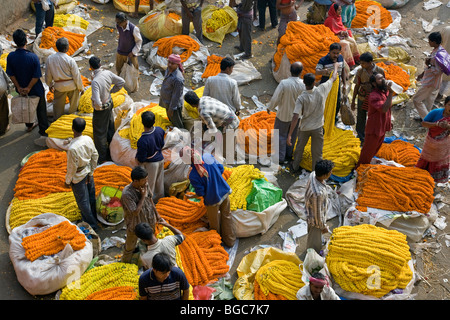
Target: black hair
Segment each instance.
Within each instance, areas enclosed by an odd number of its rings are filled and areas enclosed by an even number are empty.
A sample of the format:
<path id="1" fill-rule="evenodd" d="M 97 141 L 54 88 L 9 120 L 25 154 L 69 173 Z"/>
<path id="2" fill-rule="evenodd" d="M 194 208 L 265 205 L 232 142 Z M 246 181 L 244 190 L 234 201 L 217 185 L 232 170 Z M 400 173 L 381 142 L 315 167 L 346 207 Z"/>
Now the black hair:
<path id="1" fill-rule="evenodd" d="M 290 72 L 292 76 L 297 77 L 302 73 L 303 69 L 303 64 L 299 63 L 292 63 L 290 67 Z"/>
<path id="2" fill-rule="evenodd" d="M 445 99 L 444 105 L 446 105 L 449 101 L 450 103 L 450 96 L 447 96 Z"/>
<path id="3" fill-rule="evenodd" d="M 193 91 L 191 91 L 193 90 L 189 91 L 184 95 L 184 99 L 187 103 L 191 105 L 191 106 L 198 105 L 200 99 L 197 94 Z"/>
<path id="4" fill-rule="evenodd" d="M 363 61 L 369 63 L 373 61 L 373 57 L 372 53 L 368 52 L 365 52 L 360 55 L 360 61 Z"/>
<path id="5" fill-rule="evenodd" d="M 339 43 L 335 42 L 337 43 L 332 43 L 329 48 L 329 51 L 336 50 L 341 50 L 342 48 L 340 44 L 341 43 Z"/>
<path id="6" fill-rule="evenodd" d="M 441 32 L 433 32 L 429 34 L 428 39 L 429 41 L 437 43 L 439 46 L 442 42 L 442 37 L 440 33 Z"/>
<path id="7" fill-rule="evenodd" d="M 77 132 L 80 133 L 81 133 L 85 130 L 86 124 L 86 120 L 80 117 L 76 117 L 78 118 L 74 118 L 72 122 L 72 129 Z"/>
<path id="8" fill-rule="evenodd" d="M 101 62 L 100 58 L 99 58 L 95 56 L 94 56 L 89 59 L 89 64 L 91 68 L 95 70 L 99 68 L 100 68 L 101 64 Z"/>
<path id="9" fill-rule="evenodd" d="M 147 128 L 151 128 L 155 123 L 155 116 L 153 112 L 149 111 L 144 111 L 141 116 L 143 126 Z"/>
<path id="10" fill-rule="evenodd" d="M 221 60 L 220 67 L 221 71 L 223 71 L 227 69 L 229 67 L 233 67 L 235 65 L 235 61 L 231 58 L 230 57 L 226 57 Z"/>
<path id="11" fill-rule="evenodd" d="M 131 172 L 131 178 L 134 182 L 136 180 L 140 180 L 146 178 L 147 178 L 148 174 L 146 170 L 142 167 L 141 166 L 137 166 L 133 168 Z"/>
<path id="12" fill-rule="evenodd" d="M 324 274 L 320 272 L 313 272 L 315 273 L 311 274 L 312 277 L 317 279 L 326 280 L 326 278 Z"/>
<path id="13" fill-rule="evenodd" d="M 25 33 L 22 29 L 18 29 L 14 31 L 13 36 L 13 40 L 15 44 L 19 47 L 24 47 L 27 43 L 27 38 Z"/>
<path id="14" fill-rule="evenodd" d="M 309 87 L 313 85 L 314 85 L 316 77 L 315 76 L 313 73 L 308 73 L 304 75 L 303 81 L 305 85 L 305 86 Z"/>
<path id="15" fill-rule="evenodd" d="M 154 270 L 162 272 L 165 272 L 170 271 L 173 266 L 169 256 L 165 253 L 163 252 L 159 252 L 153 256 L 152 262 L 152 266 Z"/>
<path id="16" fill-rule="evenodd" d="M 335 166 L 333 161 L 324 159 L 320 160 L 315 164 L 315 168 L 316 177 L 320 177 L 326 175 L 330 173 L 334 167 Z"/>
<path id="17" fill-rule="evenodd" d="M 338 5 L 340 4 L 334 3 L 333 7 L 334 5 L 334 10 L 337 11 L 340 6 Z"/>
<path id="18" fill-rule="evenodd" d="M 135 227 L 134 231 L 137 237 L 144 240 L 149 240 L 151 239 L 154 232 L 154 231 L 150 225 L 148 223 L 142 222 L 143 223 L 138 223 Z"/>
<path id="19" fill-rule="evenodd" d="M 67 38 L 63 37 L 62 37 L 58 39 L 57 39 L 56 43 L 56 47 L 59 52 L 67 52 L 67 51 L 69 48 L 69 40 Z"/>
<path id="20" fill-rule="evenodd" d="M 373 72 L 371 76 L 369 78 L 369 83 L 373 83 L 376 82 L 376 77 L 378 74 L 378 72 Z"/>
<path id="21" fill-rule="evenodd" d="M 117 12 L 115 18 L 121 22 L 128 20 L 126 15 L 122 12 L 118 12 L 118 14 Z"/>

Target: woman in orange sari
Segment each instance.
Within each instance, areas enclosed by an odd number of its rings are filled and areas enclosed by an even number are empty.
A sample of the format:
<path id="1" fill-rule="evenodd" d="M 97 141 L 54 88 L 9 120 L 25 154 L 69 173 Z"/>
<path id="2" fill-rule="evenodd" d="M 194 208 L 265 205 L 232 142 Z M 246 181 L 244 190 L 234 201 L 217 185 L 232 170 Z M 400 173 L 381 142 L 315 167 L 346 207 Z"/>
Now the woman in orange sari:
<path id="1" fill-rule="evenodd" d="M 340 5 L 335 3 L 329 8 L 328 15 L 324 23 L 325 27 L 326 26 L 332 31 L 340 38 L 340 42 L 342 49 L 342 54 L 346 62 L 350 68 L 352 68 L 359 63 L 359 58 L 360 54 L 356 42 L 352 36 L 352 31 L 346 28 L 343 23 L 341 15 L 342 9 Z"/>
<path id="2" fill-rule="evenodd" d="M 421 155 L 416 165 L 418 167 L 427 170 L 434 179 L 436 183 L 446 183 L 449 178 L 450 152 L 450 95 L 445 100 L 444 108 L 435 109 L 428 113 L 426 117 L 423 119 L 422 126 L 428 128 L 428 133 L 426 137 Z"/>

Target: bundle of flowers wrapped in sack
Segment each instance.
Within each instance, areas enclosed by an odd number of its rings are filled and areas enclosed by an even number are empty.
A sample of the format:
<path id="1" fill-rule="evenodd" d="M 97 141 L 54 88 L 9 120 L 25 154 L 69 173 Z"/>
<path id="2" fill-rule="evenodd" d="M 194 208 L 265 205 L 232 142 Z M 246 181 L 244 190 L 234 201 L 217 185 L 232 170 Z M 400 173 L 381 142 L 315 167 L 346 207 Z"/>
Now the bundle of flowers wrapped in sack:
<path id="1" fill-rule="evenodd" d="M 135 11 L 135 0 L 113 0 L 113 4 L 116 9 L 124 12 L 131 13 Z M 138 12 L 141 13 L 145 13 L 149 12 L 150 8 L 150 0 L 140 0 L 139 5 Z M 155 4 L 159 3 L 162 1 L 154 0 L 153 0 Z"/>
<path id="2" fill-rule="evenodd" d="M 322 57 L 328 54 L 329 50 L 329 46 L 333 43 L 339 43 L 340 39 L 327 27 L 323 25 L 312 25 L 306 24 L 300 21 L 293 21 L 288 23 L 285 35 L 282 36 L 273 59 L 275 65 L 274 70 L 275 72 L 279 69 L 283 56 L 286 55 L 290 63 L 301 61 L 304 67 L 302 75 L 309 73 L 315 73 L 315 69 L 318 62 Z"/>
<path id="3" fill-rule="evenodd" d="M 56 14 L 54 18 L 54 21 L 53 26 L 62 28 L 68 26 L 75 27 L 79 27 L 85 30 L 88 28 L 89 24 L 90 23 L 78 15 L 74 14 Z"/>
<path id="4" fill-rule="evenodd" d="M 173 53 L 173 48 L 176 46 L 185 50 L 180 54 L 181 62 L 184 62 L 191 56 L 192 52 L 200 50 L 200 44 L 188 35 L 174 35 L 176 36 L 165 37 L 158 40 L 154 42 L 153 47 L 158 47 L 157 54 L 162 57 L 167 58 Z"/>
<path id="5" fill-rule="evenodd" d="M 189 283 L 193 286 L 198 285 L 205 285 L 226 274 L 229 269 L 227 262 L 229 256 L 221 244 L 221 237 L 215 230 L 201 231 L 198 229 L 207 227 L 207 223 L 202 219 L 206 213 L 206 208 L 201 197 L 199 202 L 187 199 L 185 195 L 184 199 L 180 199 L 175 197 L 169 197 L 161 198 L 155 206 L 160 216 L 182 232 L 186 237 L 182 244 L 177 247 L 180 260 L 179 265 L 185 273 Z"/>
<path id="6" fill-rule="evenodd" d="M 428 171 L 414 167 L 396 167 L 384 165 L 380 165 L 362 164 L 357 169 L 357 182 L 355 190 L 358 194 L 356 202 L 360 206 L 400 212 L 409 212 L 413 211 L 426 214 L 430 211 L 434 198 L 434 189 L 435 183 Z"/>
<path id="7" fill-rule="evenodd" d="M 349 176 L 358 161 L 361 149 L 359 139 L 355 136 L 351 130 L 344 130 L 336 127 L 334 123 L 339 79 L 336 79 L 326 101 L 324 116 L 325 121 L 324 126 L 324 135 L 323 158 L 331 160 L 335 163 L 335 167 L 333 170 L 333 176 L 341 178 L 345 178 Z M 304 149 L 303 157 L 300 166 L 305 169 L 312 171 L 311 139 L 310 139 Z"/>
<path id="8" fill-rule="evenodd" d="M 389 230 L 369 224 L 353 226 L 342 226 L 334 229 L 327 247 L 326 264 L 334 280 L 344 291 L 358 293 L 379 298 L 396 289 L 405 289 L 413 277 L 413 271 L 410 265 L 411 255 L 405 235 L 395 230 Z"/>
<path id="9" fill-rule="evenodd" d="M 359 0 L 355 2 L 356 12 L 356 16 L 352 21 L 351 28 L 363 28 L 368 27 L 376 29 L 384 29 L 388 27 L 393 21 L 392 16 L 389 11 L 382 6 L 379 2 L 368 0 Z"/>
<path id="10" fill-rule="evenodd" d="M 92 104 L 92 88 L 88 87 L 81 96 L 79 101 L 78 110 L 81 113 L 93 113 L 94 110 Z M 122 88 L 116 92 L 110 94 L 113 101 L 113 107 L 115 108 L 119 106 L 125 102 L 128 95 L 128 93 L 125 88 Z"/>
<path id="11" fill-rule="evenodd" d="M 139 28 L 144 36 L 148 39 L 153 41 L 165 37 L 177 35 L 180 35 L 182 30 L 182 23 L 181 16 L 176 13 L 171 11 L 167 12 L 156 9 L 151 11 L 150 11 L 143 17 L 139 21 Z"/>
<path id="12" fill-rule="evenodd" d="M 201 77 L 205 79 L 211 76 L 214 76 L 220 73 L 220 66 L 221 62 L 223 59 L 223 57 L 213 54 L 207 57 L 207 64 L 203 73 Z"/>
<path id="13" fill-rule="evenodd" d="M 160 127 L 165 131 L 171 123 L 167 115 L 166 109 L 162 107 L 155 103 L 151 103 L 151 104 L 136 111 L 132 117 L 130 122 L 130 126 L 124 128 L 119 131 L 119 135 L 125 139 L 129 139 L 130 141 L 131 148 L 136 149 L 137 147 L 137 142 L 141 136 L 144 131 L 144 127 L 142 123 L 142 113 L 146 111 L 151 111 L 155 116 L 155 122 L 154 126 Z"/>
<path id="14" fill-rule="evenodd" d="M 86 116 L 80 116 L 73 114 L 66 114 L 59 117 L 56 121 L 52 122 L 46 132 L 49 138 L 55 138 L 60 139 L 73 138 L 73 134 L 72 125 L 73 119 L 80 117 L 86 121 L 86 127 L 84 131 L 83 130 L 83 134 L 93 138 L 93 134 L 92 117 Z"/>
<path id="15" fill-rule="evenodd" d="M 261 155 L 270 157 L 272 152 L 271 142 L 272 138 L 272 131 L 275 123 L 276 113 L 268 113 L 265 111 L 259 111 L 240 121 L 238 128 L 243 131 L 238 131 L 236 137 L 236 141 L 240 148 L 244 150 L 247 155 Z"/>
<path id="16" fill-rule="evenodd" d="M 230 33 L 236 30 L 238 18 L 237 14 L 235 10 L 229 6 L 225 6 L 221 8 L 214 5 L 206 5 L 202 10 L 202 25 L 203 35 L 210 40 L 222 44 L 223 41 L 226 34 Z"/>
<path id="17" fill-rule="evenodd" d="M 57 53 L 56 42 L 59 38 L 64 37 L 68 39 L 69 43 L 69 49 L 67 52 L 68 55 L 71 56 L 79 49 L 82 47 L 86 36 L 83 34 L 76 33 L 67 31 L 60 27 L 54 26 L 45 28 L 42 32 L 42 36 L 40 41 L 39 48 L 46 49 L 53 48 Z"/>
<path id="18" fill-rule="evenodd" d="M 118 262 L 108 264 L 94 267 L 85 272 L 80 278 L 72 282 L 62 289 L 58 300 L 135 300 L 139 299 L 139 279 L 138 266 L 134 264 L 123 263 Z"/>
<path id="19" fill-rule="evenodd" d="M 406 141 L 398 139 L 393 141 L 390 143 L 383 143 L 376 155 L 377 157 L 382 158 L 386 160 L 391 160 L 402 165 L 406 167 L 412 167 L 416 164 L 420 157 L 420 150 L 412 144 Z"/>
<path id="20" fill-rule="evenodd" d="M 274 260 L 259 268 L 256 274 L 254 284 L 254 300 L 297 300 L 296 295 L 298 290 L 305 285 L 302 280 L 302 274 L 298 265 L 291 261 L 285 260 Z"/>

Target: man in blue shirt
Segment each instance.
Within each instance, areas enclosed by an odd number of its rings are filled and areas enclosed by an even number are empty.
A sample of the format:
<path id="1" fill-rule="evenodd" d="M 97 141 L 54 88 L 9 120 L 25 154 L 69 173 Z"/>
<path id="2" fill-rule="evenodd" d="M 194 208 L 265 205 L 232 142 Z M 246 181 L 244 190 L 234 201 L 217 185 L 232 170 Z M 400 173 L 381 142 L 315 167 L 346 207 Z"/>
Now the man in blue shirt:
<path id="1" fill-rule="evenodd" d="M 160 127 L 154 127 L 155 119 L 155 115 L 150 111 L 144 111 L 141 116 L 142 122 L 144 126 L 144 131 L 137 142 L 137 149 L 136 158 L 140 165 L 144 167 L 148 174 L 148 184 L 150 189 L 153 194 L 153 200 L 156 204 L 160 198 L 164 197 L 164 158 L 162 153 L 162 149 L 164 146 L 164 139 L 165 131 Z"/>
<path id="2" fill-rule="evenodd" d="M 232 192 L 230 187 L 222 176 L 224 168 L 211 154 L 207 153 L 202 156 L 195 150 L 187 146 L 180 150 L 180 157 L 186 156 L 190 158 L 192 169 L 189 174 L 190 183 L 195 190 L 195 195 L 186 197 L 203 197 L 204 203 L 207 208 L 207 215 L 210 228 L 216 230 L 221 236 L 223 242 L 227 247 L 232 247 L 236 239 L 235 229 L 230 209 L 230 203 L 229 194 Z"/>
<path id="3" fill-rule="evenodd" d="M 49 126 L 47 115 L 45 92 L 43 85 L 40 79 L 42 75 L 38 56 L 26 49 L 27 39 L 25 32 L 18 28 L 13 34 L 13 40 L 17 47 L 15 51 L 10 53 L 7 57 L 7 65 L 6 72 L 14 84 L 18 93 L 23 96 L 38 96 L 40 99 L 36 111 L 39 128 L 39 134 L 42 136 L 48 136 L 46 132 L 45 132 Z M 32 129 L 36 127 L 36 123 L 26 123 L 27 132 L 31 132 Z"/>
<path id="4" fill-rule="evenodd" d="M 188 282 L 184 273 L 180 268 L 173 266 L 168 255 L 166 253 L 160 252 L 155 255 L 152 260 L 152 268 L 149 269 L 142 274 L 139 279 L 139 294 L 141 300 L 189 300 L 189 289 L 190 285 Z"/>

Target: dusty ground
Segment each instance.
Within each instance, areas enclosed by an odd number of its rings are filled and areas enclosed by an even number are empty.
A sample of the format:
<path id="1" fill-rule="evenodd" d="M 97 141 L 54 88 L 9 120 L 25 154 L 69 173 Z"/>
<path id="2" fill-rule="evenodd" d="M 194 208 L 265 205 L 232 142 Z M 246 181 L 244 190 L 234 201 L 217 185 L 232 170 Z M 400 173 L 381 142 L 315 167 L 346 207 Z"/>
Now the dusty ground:
<path id="1" fill-rule="evenodd" d="M 427 237 L 423 243 L 441 244 L 441 249 L 437 252 L 427 249 L 417 256 L 417 269 L 423 277 L 412 292 L 417 293 L 416 300 L 441 300 L 450 298 L 450 287 L 446 280 L 450 277 L 448 258 L 450 251 L 441 237 L 449 232 L 449 226 L 444 230 L 438 232 L 435 238 Z M 1 153 L 0 170 L 2 181 L 0 188 L 1 199 L 0 211 L 5 212 L 11 200 L 20 162 L 28 153 L 42 148 L 33 144 L 33 140 L 38 137 L 36 131 L 30 134 L 23 134 L 23 128 L 16 124 L 5 137 L 0 138 L 0 147 Z M 259 42 L 253 45 L 253 57 L 251 61 L 262 75 L 262 79 L 240 87 L 242 98 L 249 103 L 243 107 L 256 108 L 250 97 L 256 95 L 263 104 L 268 101 L 277 85 L 272 75 L 270 61 L 275 51 L 275 43 L 278 30 L 270 28 L 267 11 L 267 19 L 266 32 L 253 30 L 253 38 Z M 424 51 L 430 51 L 425 39 L 426 35 L 421 26 L 420 17 L 430 22 L 435 16 L 448 25 L 450 9 L 444 5 L 426 12 L 422 7 L 422 1 L 412 0 L 403 7 L 398 10 L 402 16 L 402 29 L 399 35 L 409 38 L 417 47 L 412 49 L 411 65 L 417 66 L 419 73 L 422 70 Z M 104 67 L 115 61 L 114 53 L 116 48 L 115 33 L 110 33 L 110 28 L 114 28 L 114 16 L 116 10 L 111 2 L 105 5 L 99 5 L 90 0 L 79 1 L 88 6 L 91 17 L 102 22 L 104 26 L 89 37 L 90 49 L 92 53 L 101 57 Z M 8 237 L 4 224 L 4 219 L 0 219 L 0 226 L 0 276 L 2 287 L 0 298 L 9 300 L 52 299 L 54 295 L 39 297 L 30 296 L 17 281 L 8 253 Z M 235 269 L 244 255 L 256 245 L 272 245 L 279 246 L 283 243 L 277 232 L 285 231 L 299 220 L 295 214 L 286 209 L 274 225 L 267 233 L 247 238 L 239 239 L 239 246 L 235 261 L 230 273 L 233 283 L 236 278 Z M 414 136 L 414 143 L 421 147 L 426 131 L 409 116 L 410 108 L 403 105 L 395 107 L 393 112 L 395 130 L 407 136 Z M 204 39 L 210 53 L 222 54 L 236 54 L 233 47 L 238 43 L 238 39 L 228 34 L 222 46 Z M 150 100 L 149 88 L 154 78 L 142 74 L 139 92 L 130 94 L 134 101 Z M 1 32 L 9 34 L 16 28 L 32 29 L 34 25 L 34 13 L 28 13 L 20 20 Z M 285 192 L 297 178 L 282 170 L 277 177 L 279 185 Z M 125 232 L 119 227 L 106 227 L 100 231 L 100 237 L 123 236 Z M 306 1 L 298 11 L 302 21 L 306 20 L 306 10 L 313 3 Z M 83 76 L 89 76 L 87 59 L 78 62 Z M 298 240 L 297 254 L 301 254 L 305 249 L 306 236 Z M 114 248 L 103 252 L 113 256 L 121 251 Z M 439 190 L 450 204 L 448 186 L 446 190 Z M 336 218 L 330 221 L 332 228 L 337 226 L 338 222 Z M 448 218 L 448 206 L 440 213 Z M 187 79 L 186 87 L 196 86 Z M 444 23 L 435 27 L 433 31 L 442 29 Z M 141 58 L 140 66 L 149 66 Z M 106 41 L 105 47 L 98 40 Z M 131 20 L 137 23 L 137 18 Z"/>

